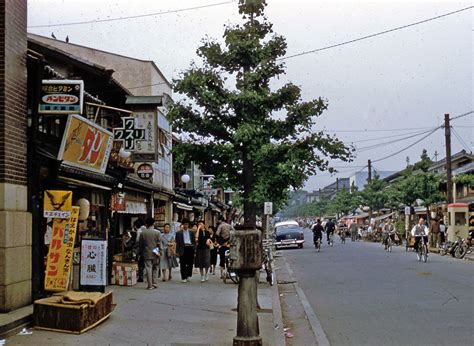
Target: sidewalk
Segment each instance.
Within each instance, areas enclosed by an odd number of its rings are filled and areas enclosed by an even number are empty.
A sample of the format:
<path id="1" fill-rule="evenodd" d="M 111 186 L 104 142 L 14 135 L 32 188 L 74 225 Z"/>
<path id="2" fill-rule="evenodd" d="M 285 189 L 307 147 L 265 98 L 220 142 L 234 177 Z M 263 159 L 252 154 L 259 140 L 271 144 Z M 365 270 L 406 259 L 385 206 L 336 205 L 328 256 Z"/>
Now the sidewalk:
<path id="1" fill-rule="evenodd" d="M 50 332 L 32 329 L 33 335 L 16 335 L 6 339 L 6 345 L 77 345 L 225 345 L 231 345 L 236 332 L 237 314 L 234 310 L 237 305 L 237 285 L 232 283 L 223 284 L 218 275 L 211 275 L 208 282 L 201 283 L 199 275 L 195 273 L 190 283 L 180 283 L 179 268 L 173 271 L 173 281 L 159 282 L 159 288 L 151 291 L 145 289 L 146 285 L 141 283 L 131 287 L 111 286 L 117 306 L 110 318 L 100 325 L 82 335 Z M 279 296 L 277 286 L 269 287 L 266 283 L 262 274 L 259 287 L 258 296 L 262 311 L 258 313 L 260 330 L 264 345 L 284 344 Z"/>

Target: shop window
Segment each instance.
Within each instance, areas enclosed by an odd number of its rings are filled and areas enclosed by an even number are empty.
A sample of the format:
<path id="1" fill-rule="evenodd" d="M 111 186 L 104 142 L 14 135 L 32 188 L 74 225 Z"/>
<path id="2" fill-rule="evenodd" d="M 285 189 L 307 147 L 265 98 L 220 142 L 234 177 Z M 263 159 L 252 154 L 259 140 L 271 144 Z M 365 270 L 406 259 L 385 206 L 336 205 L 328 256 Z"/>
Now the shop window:
<path id="1" fill-rule="evenodd" d="M 466 213 L 464 212 L 456 212 L 455 215 L 455 226 L 463 226 L 467 225 Z"/>

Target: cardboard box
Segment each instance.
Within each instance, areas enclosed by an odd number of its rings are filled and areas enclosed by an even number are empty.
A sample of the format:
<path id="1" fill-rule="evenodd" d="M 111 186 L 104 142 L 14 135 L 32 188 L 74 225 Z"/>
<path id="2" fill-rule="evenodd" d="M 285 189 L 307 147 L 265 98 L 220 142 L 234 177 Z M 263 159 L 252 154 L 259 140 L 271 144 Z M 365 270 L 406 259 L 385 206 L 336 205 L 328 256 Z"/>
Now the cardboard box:
<path id="1" fill-rule="evenodd" d="M 112 275 L 111 284 L 126 286 L 134 286 L 137 282 L 137 275 L 138 267 L 137 263 L 133 263 L 115 262 L 112 267 Z"/>

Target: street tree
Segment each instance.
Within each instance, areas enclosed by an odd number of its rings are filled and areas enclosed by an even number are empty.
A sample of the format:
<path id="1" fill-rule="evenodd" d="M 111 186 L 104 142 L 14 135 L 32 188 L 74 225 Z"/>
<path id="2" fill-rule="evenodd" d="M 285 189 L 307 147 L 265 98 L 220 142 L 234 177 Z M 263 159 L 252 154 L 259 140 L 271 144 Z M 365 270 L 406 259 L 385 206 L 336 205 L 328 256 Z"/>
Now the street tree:
<path id="1" fill-rule="evenodd" d="M 385 181 L 381 180 L 377 174 L 364 186 L 364 190 L 360 192 L 361 203 L 366 206 L 370 208 L 370 215 L 373 211 L 377 211 L 381 209 L 386 206 L 388 199 L 387 193 L 384 190 L 386 186 Z"/>
<path id="2" fill-rule="evenodd" d="M 300 188 L 309 176 L 320 170 L 334 171 L 329 164 L 329 159 L 351 160 L 352 150 L 334 136 L 315 130 L 316 120 L 328 106 L 327 101 L 320 97 L 312 100 L 303 101 L 300 88 L 291 82 L 274 89 L 276 79 L 285 74 L 285 65 L 280 59 L 285 55 L 287 46 L 284 37 L 273 33 L 272 24 L 268 22 L 264 14 L 266 0 L 240 0 L 238 6 L 244 21 L 240 24 L 227 26 L 224 31 L 222 43 L 207 37 L 196 52 L 203 62 L 199 67 L 195 62 L 174 81 L 174 90 L 188 98 L 183 101 L 177 102 L 171 109 L 169 114 L 175 131 L 185 134 L 175 148 L 176 155 L 199 164 L 205 172 L 216 176 L 216 180 L 242 193 L 245 225 L 254 228 L 256 220 L 256 206 L 260 207 L 264 201 L 272 201 L 279 205 L 286 199 L 289 187 Z"/>

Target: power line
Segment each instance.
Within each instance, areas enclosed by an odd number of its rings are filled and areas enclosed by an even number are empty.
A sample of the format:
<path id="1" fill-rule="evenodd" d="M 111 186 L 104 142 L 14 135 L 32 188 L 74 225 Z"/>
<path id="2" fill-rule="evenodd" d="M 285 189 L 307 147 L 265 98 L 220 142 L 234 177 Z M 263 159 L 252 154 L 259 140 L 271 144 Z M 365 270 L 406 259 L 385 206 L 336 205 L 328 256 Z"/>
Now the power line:
<path id="1" fill-rule="evenodd" d="M 389 136 L 377 137 L 367 139 L 351 141 L 351 143 L 356 143 L 369 142 L 381 139 L 385 139 L 398 137 L 408 135 L 415 135 L 419 133 L 419 131 L 415 131 L 411 132 L 401 133 Z M 434 128 L 430 128 L 428 129 L 432 129 Z M 423 131 L 422 133 L 424 133 Z"/>
<path id="2" fill-rule="evenodd" d="M 451 129 L 451 130 L 454 135 L 462 146 L 468 150 L 470 152 L 472 151 L 463 139 L 452 126 Z"/>
<path id="3" fill-rule="evenodd" d="M 413 134 L 402 138 L 385 142 L 379 143 L 374 144 L 369 146 L 363 147 L 355 150 L 358 152 L 362 152 L 377 148 L 402 141 L 425 134 L 433 130 L 437 129 L 438 128 L 433 128 L 431 129 L 426 131 L 420 132 L 414 135 Z"/>
<path id="4" fill-rule="evenodd" d="M 89 24 L 115 21 L 117 21 L 148 17 L 168 14 L 181 12 L 194 10 L 212 7 L 219 6 L 235 2 L 235 0 L 230 0 L 232 1 L 228 1 L 217 3 L 192 7 L 165 11 L 145 14 L 115 18 L 101 19 L 87 21 L 75 22 L 64 23 L 52 24 L 46 24 L 40 25 L 28 26 L 28 28 L 41 28 L 50 27 L 67 26 Z"/>
<path id="5" fill-rule="evenodd" d="M 464 8 L 437 16 L 420 21 L 405 25 L 397 27 L 373 34 L 354 39 L 340 43 L 316 49 L 295 54 L 280 58 L 277 60 L 286 60 L 292 58 L 314 53 L 345 45 L 378 36 L 392 32 L 410 27 L 421 24 L 438 19 L 468 10 L 472 9 L 474 6 L 470 6 L 465 8 Z"/>
<path id="6" fill-rule="evenodd" d="M 463 117 L 474 113 L 474 111 L 469 111 L 469 112 L 459 115 L 458 115 L 449 119 L 452 120 L 450 121 L 461 118 Z"/>
<path id="7" fill-rule="evenodd" d="M 433 129 L 433 127 L 410 127 L 412 128 L 408 128 L 388 129 L 359 129 L 345 130 L 325 129 L 324 130 L 328 132 L 359 132 L 363 133 L 368 132 L 385 132 L 406 131 L 412 131 L 415 129 L 421 130 L 424 129 Z M 399 134 L 402 135 L 404 134 Z"/>
<path id="8" fill-rule="evenodd" d="M 403 148 L 404 149 L 399 150 L 396 152 L 382 158 L 376 159 L 377 160 L 372 160 L 372 163 L 379 162 L 394 156 L 412 147 L 431 135 L 439 129 L 443 127 L 442 126 L 438 126 L 440 127 L 437 127 L 431 131 L 426 135 L 421 138 L 408 146 Z"/>

